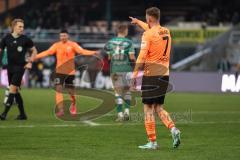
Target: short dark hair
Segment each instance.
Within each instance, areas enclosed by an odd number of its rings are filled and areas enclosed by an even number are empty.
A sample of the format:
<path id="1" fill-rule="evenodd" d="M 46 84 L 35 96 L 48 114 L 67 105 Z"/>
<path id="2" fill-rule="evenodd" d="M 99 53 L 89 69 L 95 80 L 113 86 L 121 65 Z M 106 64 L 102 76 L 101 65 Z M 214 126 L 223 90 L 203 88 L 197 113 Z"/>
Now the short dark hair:
<path id="1" fill-rule="evenodd" d="M 120 23 L 117 27 L 117 33 L 123 33 L 128 29 L 128 25 L 123 23 Z"/>
<path id="2" fill-rule="evenodd" d="M 68 33 L 67 29 L 61 29 L 60 33 L 67 33 L 68 35 Z"/>
<path id="3" fill-rule="evenodd" d="M 13 32 L 13 29 L 16 25 L 18 22 L 24 23 L 24 20 L 23 19 L 15 18 L 17 19 L 13 19 L 11 23 L 11 29 Z"/>
<path id="4" fill-rule="evenodd" d="M 156 7 L 151 7 L 147 9 L 146 10 L 146 14 L 152 17 L 153 17 L 158 20 L 160 19 L 160 9 Z"/>

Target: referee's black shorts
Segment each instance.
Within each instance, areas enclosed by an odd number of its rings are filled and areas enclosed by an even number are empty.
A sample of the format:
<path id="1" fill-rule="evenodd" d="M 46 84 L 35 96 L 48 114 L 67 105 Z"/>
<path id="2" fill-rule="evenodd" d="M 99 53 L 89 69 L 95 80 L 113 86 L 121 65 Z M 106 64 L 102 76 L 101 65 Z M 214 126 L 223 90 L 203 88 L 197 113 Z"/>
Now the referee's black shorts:
<path id="1" fill-rule="evenodd" d="M 142 94 L 142 103 L 147 104 L 160 104 L 160 105 L 164 104 L 165 95 L 168 89 L 169 81 L 169 76 L 143 76 L 142 83 L 142 88 L 141 86 Z"/>
<path id="2" fill-rule="evenodd" d="M 18 70 L 8 69 L 7 71 L 8 75 L 8 79 L 9 85 L 13 85 L 19 87 L 21 86 L 22 80 L 25 70 L 23 69 Z"/>

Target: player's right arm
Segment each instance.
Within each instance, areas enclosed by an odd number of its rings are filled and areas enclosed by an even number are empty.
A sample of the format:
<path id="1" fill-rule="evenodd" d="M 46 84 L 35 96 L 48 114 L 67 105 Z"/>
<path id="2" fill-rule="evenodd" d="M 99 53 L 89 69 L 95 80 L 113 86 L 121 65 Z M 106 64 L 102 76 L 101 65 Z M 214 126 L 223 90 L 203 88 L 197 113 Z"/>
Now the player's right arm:
<path id="1" fill-rule="evenodd" d="M 148 24 L 136 18 L 129 16 L 130 20 L 131 18 L 131 23 L 134 24 L 135 24 L 139 26 L 146 31 L 146 30 L 150 29 L 149 28 Z"/>
<path id="2" fill-rule="evenodd" d="M 34 57 L 34 61 L 35 61 L 42 58 L 55 54 L 56 52 L 57 47 L 56 44 L 53 44 L 49 49 L 38 54 Z"/>
<path id="3" fill-rule="evenodd" d="M 106 44 L 105 46 L 106 50 L 106 53 L 108 57 L 108 60 L 111 61 L 112 56 L 112 52 L 113 48 L 112 47 L 112 43 L 110 39 Z"/>
<path id="4" fill-rule="evenodd" d="M 133 79 L 136 79 L 140 70 L 142 70 L 146 59 L 146 56 L 149 50 L 150 44 L 150 39 L 147 33 L 145 31 L 142 37 L 141 47 L 140 52 L 137 59 L 134 69 L 133 74 Z"/>
<path id="5" fill-rule="evenodd" d="M 5 38 L 3 38 L 0 43 L 0 55 L 6 46 L 5 39 Z"/>

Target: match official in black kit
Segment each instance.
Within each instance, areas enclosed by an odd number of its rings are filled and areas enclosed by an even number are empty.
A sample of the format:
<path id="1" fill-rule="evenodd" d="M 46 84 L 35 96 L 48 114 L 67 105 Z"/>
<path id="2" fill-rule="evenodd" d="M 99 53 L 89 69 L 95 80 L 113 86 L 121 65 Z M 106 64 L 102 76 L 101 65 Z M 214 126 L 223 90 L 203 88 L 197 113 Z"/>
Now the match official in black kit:
<path id="1" fill-rule="evenodd" d="M 26 68 L 27 69 L 31 69 L 32 67 L 32 63 L 30 62 L 30 58 L 35 56 L 37 53 L 37 51 L 32 40 L 23 34 L 24 28 L 24 21 L 21 19 L 14 19 L 11 24 L 11 33 L 6 35 L 7 36 L 3 37 L 0 43 L 0 54 L 6 47 L 7 51 L 7 55 L 8 63 L 7 67 L 8 75 L 9 87 L 10 85 L 9 91 L 9 95 L 3 112 L 0 116 L 0 120 L 5 120 L 8 113 L 13 103 L 14 99 L 16 100 L 19 110 L 20 113 L 16 119 L 17 120 L 26 120 L 27 118 L 26 113 L 25 115 L 23 100 L 19 91 L 24 73 Z M 28 57 L 28 52 L 29 54 L 32 57 Z M 29 58 L 29 63 L 28 61 Z"/>

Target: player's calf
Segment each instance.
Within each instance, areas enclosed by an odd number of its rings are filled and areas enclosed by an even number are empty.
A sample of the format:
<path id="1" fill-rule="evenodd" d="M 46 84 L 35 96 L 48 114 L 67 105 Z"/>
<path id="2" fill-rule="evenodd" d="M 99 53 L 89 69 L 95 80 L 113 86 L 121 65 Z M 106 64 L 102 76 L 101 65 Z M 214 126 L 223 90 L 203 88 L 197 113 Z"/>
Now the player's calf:
<path id="1" fill-rule="evenodd" d="M 123 105 L 123 101 L 122 97 L 118 94 L 115 94 L 115 100 L 117 112 L 117 117 L 116 121 L 119 122 L 120 122 L 124 120 L 124 116 L 122 107 Z"/>

